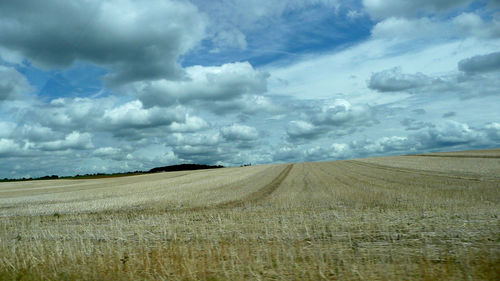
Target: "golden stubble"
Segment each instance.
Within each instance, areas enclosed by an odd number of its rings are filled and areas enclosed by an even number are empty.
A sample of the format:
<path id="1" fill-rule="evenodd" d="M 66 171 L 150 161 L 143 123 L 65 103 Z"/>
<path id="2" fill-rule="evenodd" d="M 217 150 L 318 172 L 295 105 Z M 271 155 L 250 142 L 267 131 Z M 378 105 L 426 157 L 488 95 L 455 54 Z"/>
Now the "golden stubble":
<path id="1" fill-rule="evenodd" d="M 184 172 L 178 172 L 105 179 L 68 180 L 0 183 L 0 280 L 278 280 L 498 280 L 500 276 L 500 179 L 495 171 L 499 158 L 465 158 L 476 166 L 464 170 L 464 157 L 401 156 L 343 161 L 271 165 Z"/>

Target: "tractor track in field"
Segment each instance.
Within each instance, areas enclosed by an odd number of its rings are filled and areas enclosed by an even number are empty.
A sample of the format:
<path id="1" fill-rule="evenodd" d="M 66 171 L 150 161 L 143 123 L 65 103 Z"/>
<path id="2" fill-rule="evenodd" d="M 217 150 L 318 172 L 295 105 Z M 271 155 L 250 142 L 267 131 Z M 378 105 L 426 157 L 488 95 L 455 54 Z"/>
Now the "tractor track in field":
<path id="1" fill-rule="evenodd" d="M 407 156 L 414 157 L 441 157 L 460 158 L 469 158 L 496 159 L 500 159 L 500 156 L 496 155 L 469 155 L 457 154 L 453 155 L 437 154 L 411 154 L 409 155 L 405 155 L 405 157 L 409 157 Z"/>
<path id="2" fill-rule="evenodd" d="M 288 164 L 280 173 L 277 177 L 274 178 L 271 182 L 255 192 L 251 193 L 240 199 L 226 202 L 223 202 L 219 204 L 208 206 L 203 206 L 178 210 L 182 212 L 191 211 L 198 211 L 216 209 L 227 209 L 239 207 L 247 205 L 247 204 L 260 202 L 269 196 L 278 189 L 281 184 L 286 178 L 288 176 L 294 165 L 295 164 Z"/>
<path id="3" fill-rule="evenodd" d="M 361 166 L 369 167 L 375 169 L 379 169 L 396 172 L 405 173 L 410 173 L 419 175 L 424 176 L 437 177 L 448 178 L 458 180 L 478 181 L 476 182 L 484 181 L 498 181 L 498 177 L 492 177 L 473 174 L 455 173 L 447 172 L 449 173 L 436 171 L 423 170 L 408 168 L 396 167 L 385 165 L 354 160 L 346 160 L 346 162 Z"/>

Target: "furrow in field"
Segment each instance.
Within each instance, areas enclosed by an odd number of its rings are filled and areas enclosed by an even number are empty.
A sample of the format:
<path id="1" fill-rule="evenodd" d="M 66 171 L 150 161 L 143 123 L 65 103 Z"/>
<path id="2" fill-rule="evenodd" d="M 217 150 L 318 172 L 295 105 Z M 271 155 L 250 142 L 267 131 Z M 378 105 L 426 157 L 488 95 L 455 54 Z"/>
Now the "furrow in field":
<path id="1" fill-rule="evenodd" d="M 27 195 L 9 198 L 0 198 L 0 216 L 7 215 L 38 215 L 58 213 L 79 213 L 118 210 L 125 208 L 130 208 L 135 210 L 161 207 L 169 209 L 183 208 L 229 201 L 237 198 L 241 198 L 240 194 L 247 194 L 252 191 L 252 182 L 259 182 L 278 171 L 278 166 L 255 166 L 242 169 L 232 168 L 192 172 L 189 175 L 174 177 L 168 173 L 130 177 L 130 181 L 126 183 L 120 181 L 118 185 L 114 180 L 102 179 L 91 180 L 102 184 L 100 189 L 83 190 L 61 193 L 49 193 L 54 190 L 47 189 L 47 193 L 33 196 Z M 246 185 L 239 185 L 248 182 Z"/>
<path id="2" fill-rule="evenodd" d="M 489 177 L 470 173 L 459 175 L 455 173 L 451 172 L 432 171 L 426 170 L 408 168 L 396 167 L 375 163 L 370 163 L 362 161 L 356 160 L 347 160 L 345 161 L 356 165 L 369 167 L 375 169 L 386 170 L 395 172 L 404 173 L 416 174 L 422 176 L 441 177 L 453 179 L 472 181 L 497 181 L 500 179 L 496 177 Z"/>
<path id="3" fill-rule="evenodd" d="M 462 155 L 458 154 L 454 155 L 438 154 L 413 154 L 411 155 L 404 155 L 406 156 L 410 156 L 410 157 L 414 156 L 425 157 L 442 157 L 461 158 L 487 158 L 500 159 L 500 156 L 496 155 Z"/>
<path id="4" fill-rule="evenodd" d="M 220 209 L 233 208 L 242 206 L 253 203 L 257 203 L 263 200 L 269 196 L 278 189 L 278 188 L 287 177 L 294 165 L 289 163 L 280 173 L 277 177 L 276 177 L 269 183 L 262 188 L 252 193 L 251 193 L 240 199 L 230 201 L 210 206 L 203 206 L 187 209 L 181 211 L 198 211 L 212 209 Z"/>

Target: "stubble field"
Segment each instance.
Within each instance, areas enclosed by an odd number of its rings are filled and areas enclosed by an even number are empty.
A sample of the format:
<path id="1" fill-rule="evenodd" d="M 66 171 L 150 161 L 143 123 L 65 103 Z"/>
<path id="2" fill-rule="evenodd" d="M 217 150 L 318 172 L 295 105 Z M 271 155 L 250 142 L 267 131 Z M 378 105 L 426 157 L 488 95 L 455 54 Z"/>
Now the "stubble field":
<path id="1" fill-rule="evenodd" d="M 328 162 L 302 163 L 166 173 L 116 178 L 73 180 L 54 180 L 0 183 L 0 280 L 315 280 L 500 280 L 500 149 L 492 150 L 375 158 Z"/>

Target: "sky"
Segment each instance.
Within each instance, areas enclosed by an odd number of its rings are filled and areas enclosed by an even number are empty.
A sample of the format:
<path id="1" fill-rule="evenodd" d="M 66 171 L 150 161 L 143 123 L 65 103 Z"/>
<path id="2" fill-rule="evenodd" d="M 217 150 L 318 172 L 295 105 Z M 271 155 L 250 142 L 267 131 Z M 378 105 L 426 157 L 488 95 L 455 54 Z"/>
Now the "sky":
<path id="1" fill-rule="evenodd" d="M 182 163 L 213 164 L 231 166 L 310 161 L 325 161 L 376 156 L 500 147 L 500 1 L 440 0 L 308 0 L 271 1 L 267 0 L 158 0 L 144 1 L 122 0 L 2 0 L 0 4 L 0 178 L 14 178 L 132 171 Z"/>

